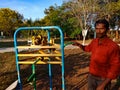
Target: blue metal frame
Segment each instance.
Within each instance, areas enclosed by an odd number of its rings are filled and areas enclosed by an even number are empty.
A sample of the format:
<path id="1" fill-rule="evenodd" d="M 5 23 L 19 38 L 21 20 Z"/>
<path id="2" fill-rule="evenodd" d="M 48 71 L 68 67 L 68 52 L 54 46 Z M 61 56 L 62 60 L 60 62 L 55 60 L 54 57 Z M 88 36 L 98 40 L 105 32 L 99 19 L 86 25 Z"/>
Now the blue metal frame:
<path id="1" fill-rule="evenodd" d="M 49 64 L 49 71 L 50 83 L 50 90 L 52 90 L 52 66 L 53 65 Z M 50 32 L 51 31 L 47 30 L 48 37 L 48 41 L 50 44 Z M 49 52 L 50 52 L 50 51 L 49 50 Z"/>
<path id="2" fill-rule="evenodd" d="M 15 55 L 16 59 L 16 66 L 18 77 L 18 79 L 19 89 L 22 90 L 22 84 L 20 76 L 20 67 L 18 63 L 19 62 L 18 55 L 18 50 L 17 45 L 18 47 L 17 42 L 17 33 L 22 30 L 47 30 L 48 32 L 48 41 L 50 41 L 50 29 L 57 29 L 59 31 L 60 35 L 61 44 L 60 42 L 61 53 L 62 57 L 61 55 L 62 61 L 61 69 L 62 71 L 62 90 L 65 90 L 65 81 L 64 76 L 65 78 L 64 74 L 65 76 L 64 72 L 65 74 L 64 67 L 64 36 L 62 30 L 61 31 L 60 27 L 56 26 L 46 26 L 44 27 L 22 27 L 17 29 L 14 34 L 14 46 L 16 57 Z M 50 84 L 50 90 L 52 90 L 52 75 L 51 70 L 51 66 L 49 63 L 49 70 Z"/>

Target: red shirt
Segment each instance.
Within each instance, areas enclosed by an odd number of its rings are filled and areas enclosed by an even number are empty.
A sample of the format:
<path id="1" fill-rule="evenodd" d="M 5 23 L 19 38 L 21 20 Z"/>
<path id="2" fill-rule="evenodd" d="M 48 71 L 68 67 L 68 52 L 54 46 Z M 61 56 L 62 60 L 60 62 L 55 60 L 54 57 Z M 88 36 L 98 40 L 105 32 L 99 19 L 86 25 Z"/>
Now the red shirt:
<path id="1" fill-rule="evenodd" d="M 119 51 L 119 46 L 117 44 L 107 37 L 101 42 L 103 43 L 99 44 L 98 42 L 100 40 L 97 38 L 92 41 L 89 45 L 85 47 L 85 51 L 91 52 L 91 57 L 89 70 L 91 74 L 105 78 L 115 79 L 117 76 L 119 72 L 120 63 L 119 54 L 120 56 Z"/>

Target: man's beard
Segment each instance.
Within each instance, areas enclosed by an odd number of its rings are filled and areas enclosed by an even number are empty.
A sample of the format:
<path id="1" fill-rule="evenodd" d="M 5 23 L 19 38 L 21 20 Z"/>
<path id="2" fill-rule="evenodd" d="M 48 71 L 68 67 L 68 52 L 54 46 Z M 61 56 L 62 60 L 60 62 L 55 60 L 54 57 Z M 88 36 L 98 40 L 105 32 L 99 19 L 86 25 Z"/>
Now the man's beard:
<path id="1" fill-rule="evenodd" d="M 106 35 L 107 34 L 96 33 L 96 38 L 104 38 Z"/>

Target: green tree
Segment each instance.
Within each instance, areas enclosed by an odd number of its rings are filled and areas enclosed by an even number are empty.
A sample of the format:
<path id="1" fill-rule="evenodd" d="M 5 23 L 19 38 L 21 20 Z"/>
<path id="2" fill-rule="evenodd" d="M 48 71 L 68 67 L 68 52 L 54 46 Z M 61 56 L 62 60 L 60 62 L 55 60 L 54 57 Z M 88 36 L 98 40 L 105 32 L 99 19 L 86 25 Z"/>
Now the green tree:
<path id="1" fill-rule="evenodd" d="M 110 22 L 110 28 L 112 28 L 114 30 L 117 25 L 118 29 L 117 27 L 116 29 L 115 33 L 116 31 L 116 36 L 113 38 L 119 39 L 119 35 L 118 31 L 120 27 L 120 0 L 115 1 L 113 2 L 114 1 L 110 1 L 106 3 L 106 5 L 105 9 L 106 7 L 105 12 L 107 12 L 102 14 L 106 17 L 105 18 Z M 104 10 L 103 7 L 102 9 Z M 113 35 L 112 34 L 112 36 L 113 36 Z"/>
<path id="2" fill-rule="evenodd" d="M 61 27 L 63 31 L 65 36 L 70 36 L 70 38 L 73 34 L 71 33 L 74 31 L 76 23 L 76 21 L 71 12 L 68 10 L 67 9 L 65 6 L 65 4 L 61 5 L 63 6 L 57 6 L 53 7 L 55 6 L 50 6 L 49 8 L 45 10 L 46 17 L 44 18 L 47 23 L 45 24 L 48 25 L 53 25 L 60 26 Z M 52 33 L 57 35 L 60 34 L 56 31 L 55 31 Z"/>
<path id="3" fill-rule="evenodd" d="M 23 16 L 16 11 L 12 10 L 8 8 L 0 8 L 0 31 L 4 32 L 5 35 L 8 36 L 12 37 L 15 30 L 16 29 L 23 24 Z"/>
<path id="4" fill-rule="evenodd" d="M 87 30 L 91 27 L 94 26 L 94 22 L 98 19 L 100 18 L 104 18 L 108 20 L 110 22 L 110 26 L 113 27 L 114 27 L 119 24 L 120 20 L 119 18 L 120 16 L 120 0 L 64 0 L 67 2 L 65 2 L 67 7 L 65 8 L 69 8 L 69 9 L 74 15 L 77 21 L 77 27 L 81 28 L 83 30 Z"/>

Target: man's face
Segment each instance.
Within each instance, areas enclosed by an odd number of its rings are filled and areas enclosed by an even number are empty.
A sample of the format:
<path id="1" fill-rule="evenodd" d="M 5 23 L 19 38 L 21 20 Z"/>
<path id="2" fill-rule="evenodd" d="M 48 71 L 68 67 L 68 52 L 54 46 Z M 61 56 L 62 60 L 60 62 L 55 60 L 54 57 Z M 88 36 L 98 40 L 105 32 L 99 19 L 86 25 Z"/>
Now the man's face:
<path id="1" fill-rule="evenodd" d="M 95 28 L 96 33 L 96 37 L 99 38 L 103 38 L 106 34 L 106 29 L 104 25 L 105 24 L 99 23 L 101 24 L 97 24 Z"/>

